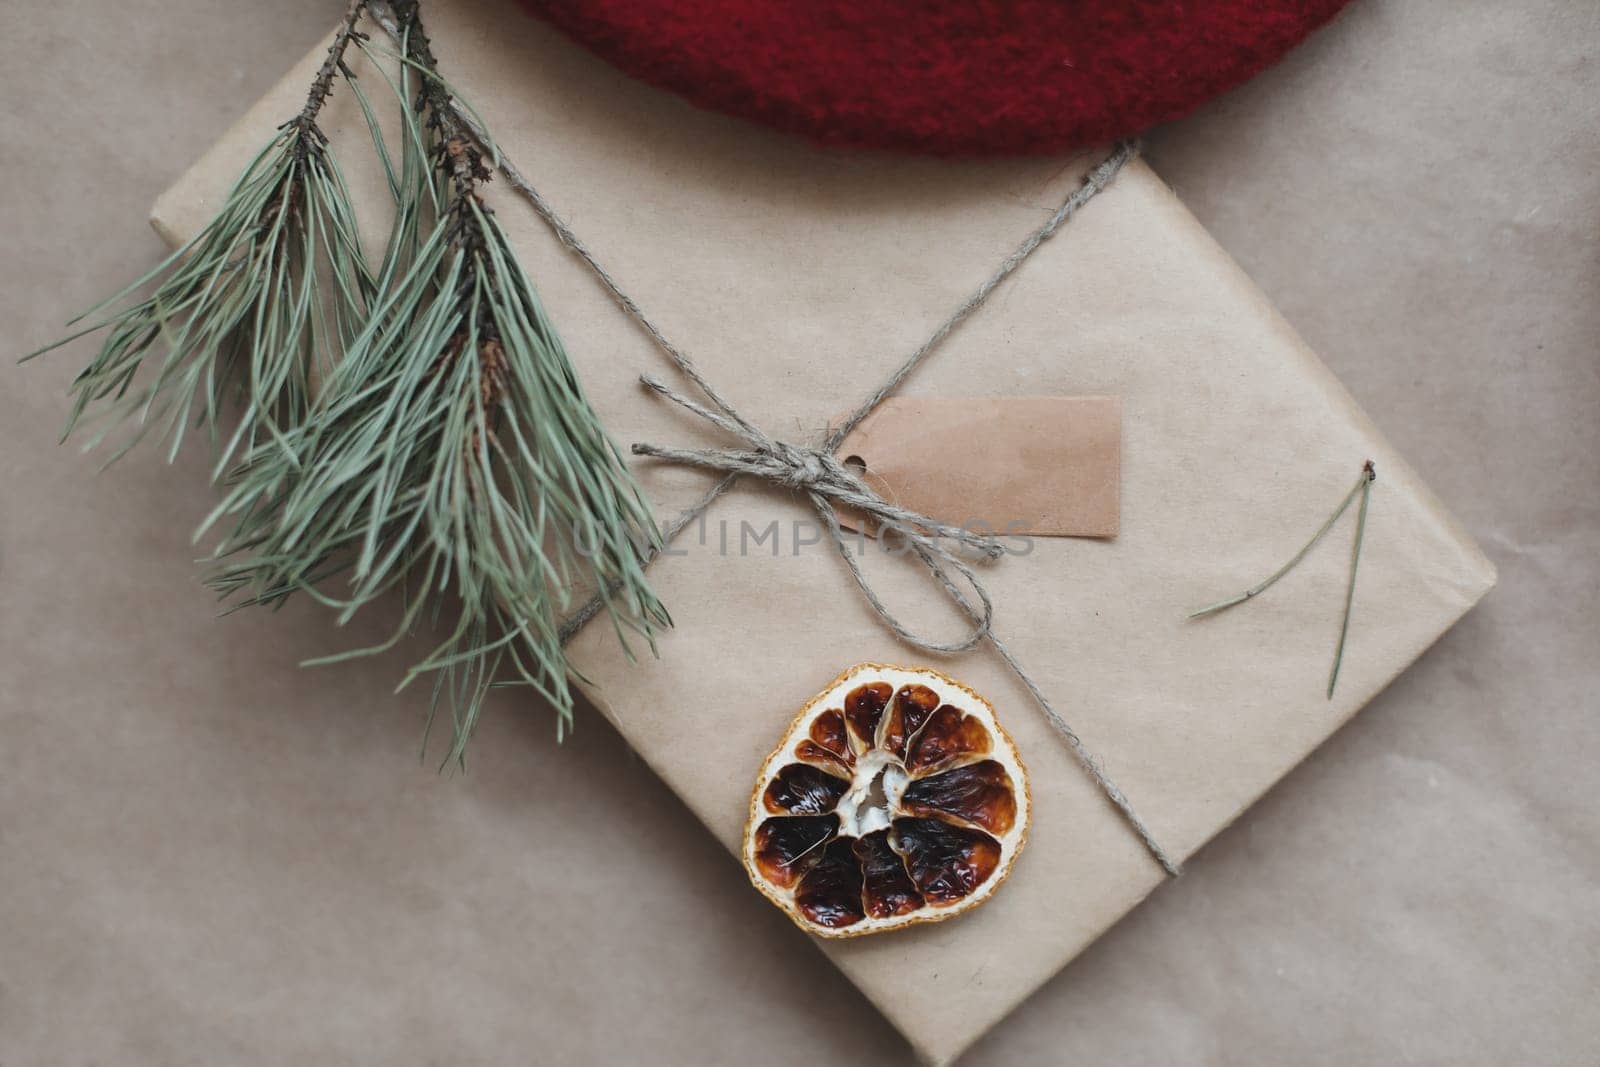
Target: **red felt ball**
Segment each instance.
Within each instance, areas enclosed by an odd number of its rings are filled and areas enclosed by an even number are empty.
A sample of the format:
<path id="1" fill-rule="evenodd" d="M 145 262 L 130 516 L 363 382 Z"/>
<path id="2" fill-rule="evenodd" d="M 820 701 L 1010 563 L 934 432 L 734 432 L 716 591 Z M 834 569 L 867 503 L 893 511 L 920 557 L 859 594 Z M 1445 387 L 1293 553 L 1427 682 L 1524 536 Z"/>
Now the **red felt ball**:
<path id="1" fill-rule="evenodd" d="M 1348 0 L 521 0 L 529 9 L 628 73 L 706 107 L 834 144 L 948 154 L 1054 153 L 1126 136 L 1178 117 L 1263 69 L 1340 10 Z"/>

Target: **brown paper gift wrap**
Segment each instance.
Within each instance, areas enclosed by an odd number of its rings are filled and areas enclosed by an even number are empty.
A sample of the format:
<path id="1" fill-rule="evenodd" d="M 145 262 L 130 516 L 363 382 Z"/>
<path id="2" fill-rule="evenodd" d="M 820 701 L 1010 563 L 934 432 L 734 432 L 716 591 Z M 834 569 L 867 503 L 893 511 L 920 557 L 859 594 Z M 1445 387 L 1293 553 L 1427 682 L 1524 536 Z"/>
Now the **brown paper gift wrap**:
<path id="1" fill-rule="evenodd" d="M 903 396 L 1122 396 L 1122 527 L 1116 539 L 1048 538 L 986 570 L 998 631 L 1075 727 L 1170 853 L 1187 857 L 1231 821 L 1419 655 L 1492 586 L 1494 570 L 1326 370 L 1153 173 L 1136 161 L 1056 236 L 902 388 Z M 515 160 L 644 308 L 748 418 L 781 439 L 807 440 L 869 393 L 1054 208 L 1095 158 L 958 163 L 830 153 L 704 112 L 635 84 L 491 0 L 462 0 L 430 9 L 439 55 Z M 655 659 L 629 665 L 605 626 L 590 626 L 572 646 L 597 706 L 727 847 L 738 845 L 753 771 L 801 702 L 855 661 L 920 662 L 875 619 L 830 548 L 791 549 L 792 524 L 810 515 L 793 495 L 747 483 L 728 494 L 651 574 L 677 623 Z M 984 908 L 949 923 L 820 947 L 931 1063 L 947 1063 L 1166 878 L 990 650 L 931 662 L 991 698 L 1031 768 L 1034 833 L 1007 886 Z M 715 447 L 702 425 L 639 388 L 637 376 L 671 368 L 527 207 L 500 184 L 491 195 L 558 325 L 595 404 L 618 440 Z M 1371 458 L 1378 469 L 1344 674 L 1332 701 L 1323 695 L 1349 565 L 1350 519 L 1265 597 L 1204 623 L 1185 623 L 1185 612 L 1251 585 L 1295 551 Z M 274 125 L 297 109 L 316 55 L 291 73 L 156 205 L 155 225 L 173 240 L 191 235 Z M 868 552 L 864 565 L 885 598 L 913 625 L 956 631 L 924 577 Z M 344 168 L 373 210 L 384 198 L 351 94 L 338 92 L 327 116 Z M 647 464 L 639 470 L 661 518 L 674 517 L 710 483 L 706 474 Z M 762 531 L 776 518 L 784 545 L 738 553 L 740 524 Z"/>

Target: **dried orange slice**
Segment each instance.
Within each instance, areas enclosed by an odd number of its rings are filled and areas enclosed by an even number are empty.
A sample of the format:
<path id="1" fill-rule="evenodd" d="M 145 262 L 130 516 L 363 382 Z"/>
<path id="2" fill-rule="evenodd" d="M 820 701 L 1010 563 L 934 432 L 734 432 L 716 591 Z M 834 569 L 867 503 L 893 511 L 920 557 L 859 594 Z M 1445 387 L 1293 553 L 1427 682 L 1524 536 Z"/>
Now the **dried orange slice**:
<path id="1" fill-rule="evenodd" d="M 1030 803 L 1025 768 L 990 704 L 975 692 L 937 671 L 868 663 L 850 668 L 804 706 L 758 774 L 744 839 L 743 858 L 753 884 L 808 932 L 827 937 L 851 937 L 954 917 L 989 899 L 1004 881 L 1027 836 Z"/>

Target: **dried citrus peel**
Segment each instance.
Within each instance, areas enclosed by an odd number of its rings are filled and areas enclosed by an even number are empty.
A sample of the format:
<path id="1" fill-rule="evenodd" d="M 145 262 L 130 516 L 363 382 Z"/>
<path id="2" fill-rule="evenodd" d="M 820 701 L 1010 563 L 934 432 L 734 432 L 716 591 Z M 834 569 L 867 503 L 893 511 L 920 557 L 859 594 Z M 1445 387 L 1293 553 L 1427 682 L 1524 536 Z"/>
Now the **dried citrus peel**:
<path id="1" fill-rule="evenodd" d="M 744 839 L 743 857 L 753 884 L 807 931 L 825 937 L 851 937 L 954 917 L 989 899 L 1003 882 L 1026 839 L 1030 804 L 1025 768 L 990 705 L 981 696 L 935 670 L 863 663 L 843 673 L 803 708 L 758 773 Z"/>

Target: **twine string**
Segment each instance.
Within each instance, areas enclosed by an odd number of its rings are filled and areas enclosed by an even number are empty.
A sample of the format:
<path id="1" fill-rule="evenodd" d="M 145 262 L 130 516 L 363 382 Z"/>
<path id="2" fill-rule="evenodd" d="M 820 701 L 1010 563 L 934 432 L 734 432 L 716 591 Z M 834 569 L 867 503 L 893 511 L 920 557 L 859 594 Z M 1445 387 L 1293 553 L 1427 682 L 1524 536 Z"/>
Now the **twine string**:
<path id="1" fill-rule="evenodd" d="M 1138 154 L 1137 142 L 1120 142 L 1039 226 L 845 419 L 813 446 L 773 439 L 742 416 L 700 372 L 695 363 L 664 334 L 503 151 L 493 153 L 506 182 L 524 198 L 562 244 L 579 258 L 618 304 L 710 404 L 702 404 L 646 374 L 640 381 L 647 389 L 743 442 L 744 448 L 684 449 L 637 443 L 631 449 L 636 454 L 724 473 L 722 478 L 661 531 L 660 546 L 667 546 L 742 477 L 749 476 L 804 495 L 818 516 L 856 584 L 882 622 L 905 643 L 933 653 L 959 653 L 987 641 L 1020 680 L 1088 774 L 1169 876 L 1179 876 L 1181 867 L 1161 846 L 1118 786 L 993 629 L 993 601 L 970 565 L 941 542 L 948 541 L 986 561 L 998 558 L 1002 551 L 994 540 L 887 502 L 833 455 L 841 442 L 910 376 L 1045 241 L 1112 182 L 1124 165 Z M 941 590 L 972 623 L 964 635 L 952 641 L 938 642 L 909 630 L 882 601 L 850 552 L 833 503 L 851 507 L 882 528 L 898 533 Z M 591 598 L 561 625 L 563 645 L 605 606 L 604 591 Z M 493 143 L 470 110 L 455 101 L 456 116 L 483 146 Z M 397 40 L 400 33 L 385 3 L 372 4 L 373 17 Z M 952 570 L 976 597 L 976 606 L 952 576 Z M 661 553 L 659 546 L 645 552 L 645 566 Z"/>
<path id="2" fill-rule="evenodd" d="M 837 426 L 824 446 L 831 452 L 866 418 L 963 322 L 982 306 L 996 289 L 1046 240 L 1053 236 L 1063 224 L 1111 182 L 1126 163 L 1139 153 L 1137 141 L 1124 141 L 1117 144 L 1107 158 L 1090 171 L 1081 182 L 1046 221 L 1027 236 L 981 285 L 939 325 L 928 339 L 906 359 L 874 393 L 865 399 L 851 415 Z"/>
<path id="3" fill-rule="evenodd" d="M 802 491 L 845 561 L 855 583 L 884 623 L 904 642 L 931 653 L 953 653 L 971 650 L 989 634 L 993 613 L 991 598 L 969 565 L 941 543 L 944 538 L 988 561 L 998 558 L 1002 550 L 994 538 L 952 526 L 885 501 L 829 451 L 776 440 L 731 412 L 725 418 L 647 375 L 640 380 L 652 391 L 743 440 L 748 448 L 689 450 L 637 443 L 631 447 L 634 454 L 722 472 L 731 476 L 750 475 L 789 489 Z M 853 507 L 881 529 L 894 529 L 943 588 L 969 616 L 973 625 L 956 640 L 939 641 L 912 631 L 889 609 L 867 579 L 856 557 L 850 553 L 832 505 L 834 501 Z M 954 570 L 979 599 L 981 609 L 970 611 L 949 571 Z"/>

